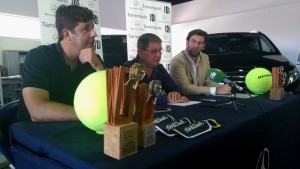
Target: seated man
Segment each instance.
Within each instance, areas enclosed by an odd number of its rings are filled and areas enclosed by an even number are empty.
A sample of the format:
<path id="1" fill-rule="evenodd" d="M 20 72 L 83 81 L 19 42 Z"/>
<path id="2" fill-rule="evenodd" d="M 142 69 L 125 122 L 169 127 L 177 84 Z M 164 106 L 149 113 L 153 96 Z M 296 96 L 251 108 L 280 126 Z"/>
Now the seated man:
<path id="1" fill-rule="evenodd" d="M 18 121 L 31 121 L 35 122 L 48 121 L 78 121 L 73 105 L 74 95 L 78 86 L 83 79 L 90 74 L 96 71 L 105 69 L 104 68 L 102 60 L 96 55 L 94 45 L 95 38 L 97 35 L 94 29 L 94 16 L 92 11 L 87 8 L 74 5 L 67 6 L 63 5 L 56 10 L 56 26 L 59 38 L 59 42 L 49 45 L 43 45 L 29 51 L 29 52 L 26 56 L 24 64 L 24 71 L 22 87 L 22 95 L 20 101 L 20 105 L 18 117 Z"/>
<path id="2" fill-rule="evenodd" d="M 183 94 L 188 95 L 198 95 L 203 94 L 207 95 L 226 94 L 231 94 L 231 88 L 228 84 L 221 85 L 213 81 L 208 77 L 207 73 L 210 68 L 210 64 L 208 55 L 201 52 L 204 50 L 207 40 L 207 33 L 201 29 L 197 29 L 190 32 L 189 33 L 186 39 L 186 50 L 184 50 L 178 54 L 171 60 L 170 67 L 170 75 L 177 85 L 183 90 Z"/>
<path id="3" fill-rule="evenodd" d="M 145 33 L 139 37 L 137 44 L 137 57 L 130 61 L 125 62 L 123 65 L 129 67 L 135 63 L 139 63 L 143 65 L 145 70 L 145 75 L 143 79 L 138 83 L 145 83 L 149 84 L 153 80 L 160 80 L 162 85 L 162 89 L 168 94 L 167 98 L 162 96 L 157 98 L 156 103 L 157 104 L 177 103 L 180 102 L 187 102 L 189 101 L 186 97 L 181 95 L 181 90 L 174 82 L 169 75 L 167 71 L 162 64 L 160 64 L 162 49 L 161 45 L 162 41 L 157 35 L 150 33 Z"/>

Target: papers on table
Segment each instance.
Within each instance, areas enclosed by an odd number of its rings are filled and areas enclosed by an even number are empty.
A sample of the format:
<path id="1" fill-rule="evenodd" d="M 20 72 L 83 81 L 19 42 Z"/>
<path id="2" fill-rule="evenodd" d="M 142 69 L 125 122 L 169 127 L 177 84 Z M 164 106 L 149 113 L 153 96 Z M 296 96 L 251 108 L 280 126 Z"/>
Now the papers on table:
<path id="1" fill-rule="evenodd" d="M 202 102 L 200 101 L 188 101 L 190 102 L 182 103 L 168 103 L 168 105 L 182 106 L 187 106 L 195 104 L 198 104 Z"/>

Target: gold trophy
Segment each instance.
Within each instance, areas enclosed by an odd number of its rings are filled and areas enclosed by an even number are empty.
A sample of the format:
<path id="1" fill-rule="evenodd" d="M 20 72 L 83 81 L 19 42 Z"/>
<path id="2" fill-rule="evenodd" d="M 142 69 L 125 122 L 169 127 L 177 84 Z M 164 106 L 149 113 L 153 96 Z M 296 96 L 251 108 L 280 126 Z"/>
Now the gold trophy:
<path id="1" fill-rule="evenodd" d="M 142 148 L 146 148 L 147 147 L 155 144 L 156 143 L 156 139 L 155 124 L 153 123 L 154 119 L 154 100 L 161 92 L 161 82 L 158 80 L 154 80 L 147 84 L 139 84 L 137 88 L 136 99 L 136 121 L 138 124 L 138 146 Z"/>
<path id="2" fill-rule="evenodd" d="M 284 98 L 284 93 L 283 82 L 285 77 L 284 74 L 284 70 L 283 66 L 279 67 L 273 67 L 272 70 L 272 87 L 270 91 L 270 99 L 273 100 L 282 100 L 280 99 Z"/>
<path id="3" fill-rule="evenodd" d="M 121 66 L 120 67 L 108 68 L 106 69 L 107 75 L 107 82 L 108 116 L 108 123 L 104 127 L 104 152 L 105 154 L 117 159 L 122 159 L 138 152 L 138 126 L 136 122 L 133 122 L 133 117 L 134 105 L 136 94 L 136 90 L 138 82 L 144 78 L 145 72 L 143 66 L 139 64 L 133 64 L 130 68 Z"/>

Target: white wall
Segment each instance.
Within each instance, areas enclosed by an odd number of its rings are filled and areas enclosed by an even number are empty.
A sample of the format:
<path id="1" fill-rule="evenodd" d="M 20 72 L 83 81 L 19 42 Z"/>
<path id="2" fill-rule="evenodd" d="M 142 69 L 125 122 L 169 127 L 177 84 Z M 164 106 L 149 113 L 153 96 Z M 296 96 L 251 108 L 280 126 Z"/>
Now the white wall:
<path id="1" fill-rule="evenodd" d="M 230 9 L 229 5 L 231 5 L 238 0 L 224 0 L 218 3 L 214 0 L 215 6 L 208 6 L 208 2 L 204 0 L 202 1 L 208 8 L 204 9 L 200 2 L 201 1 L 192 1 L 181 6 L 174 6 L 172 9 L 174 22 L 185 22 L 172 25 L 172 54 L 173 56 L 185 48 L 185 41 L 187 35 L 190 30 L 199 28 L 211 33 L 223 32 L 244 31 L 259 30 L 267 35 L 287 58 L 294 63 L 296 63 L 297 56 L 300 49 L 300 0 L 285 0 L 284 3 L 278 3 L 282 0 L 275 1 L 271 1 L 275 4 L 265 4 L 267 0 L 259 1 L 262 5 L 258 7 L 256 2 L 252 4 L 255 0 L 247 3 L 239 7 L 234 5 Z M 188 19 L 180 16 L 179 14 L 184 15 L 189 13 L 190 10 L 194 15 L 196 17 Z M 214 16 L 209 11 L 212 10 L 217 12 L 218 9 L 223 10 L 224 16 L 218 13 Z M 196 15 L 203 19 L 196 20 L 192 19 L 197 19 Z M 199 8 L 196 11 L 196 4 L 192 3 L 197 3 Z M 187 6 L 191 7 L 187 12 Z M 209 14 L 204 14 L 206 10 Z M 223 1 L 227 1 L 226 5 Z M 203 12 L 204 16 L 200 16 Z M 223 7 L 227 9 L 226 11 Z"/>
<path id="2" fill-rule="evenodd" d="M 99 2 L 101 22 L 101 26 L 108 28 L 118 29 L 122 30 L 126 30 L 125 5 L 125 0 L 98 0 Z M 38 0 L 0 0 L 0 11 L 1 13 L 5 13 L 19 15 L 25 16 L 34 17 L 38 18 Z"/>
<path id="3" fill-rule="evenodd" d="M 0 37 L 0 64 L 1 66 L 3 62 L 2 55 L 2 51 L 5 50 L 12 50 L 25 51 L 29 51 L 31 49 L 40 45 L 40 41 L 31 40 L 25 39 L 12 38 L 8 38 Z"/>

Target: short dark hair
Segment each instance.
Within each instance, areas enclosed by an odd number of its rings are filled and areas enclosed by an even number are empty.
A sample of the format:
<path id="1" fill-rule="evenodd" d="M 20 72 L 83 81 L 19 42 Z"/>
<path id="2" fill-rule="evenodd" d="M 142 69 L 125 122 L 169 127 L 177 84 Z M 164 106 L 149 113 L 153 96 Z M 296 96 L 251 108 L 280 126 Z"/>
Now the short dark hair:
<path id="1" fill-rule="evenodd" d="M 196 35 L 203 36 L 204 38 L 204 43 L 206 44 L 208 40 L 208 37 L 207 32 L 200 29 L 197 29 L 190 31 L 187 36 L 186 39 L 188 42 L 190 40 L 191 36 Z"/>
<path id="2" fill-rule="evenodd" d="M 65 27 L 66 28 L 73 31 L 76 26 L 77 26 L 78 22 L 87 22 L 91 20 L 95 20 L 96 19 L 95 16 L 91 10 L 85 7 L 77 6 L 79 5 L 71 5 L 65 6 L 67 5 L 62 5 L 58 7 L 56 11 L 56 18 L 55 22 L 59 40 L 60 42 L 63 38 L 62 31 Z"/>
<path id="3" fill-rule="evenodd" d="M 144 33 L 146 34 L 141 34 L 143 35 L 139 36 L 137 43 L 137 47 L 139 48 L 146 49 L 148 46 L 150 42 L 154 42 L 161 43 L 162 41 L 158 36 L 152 33 Z"/>

